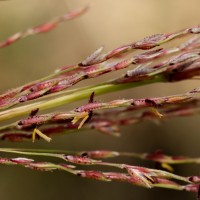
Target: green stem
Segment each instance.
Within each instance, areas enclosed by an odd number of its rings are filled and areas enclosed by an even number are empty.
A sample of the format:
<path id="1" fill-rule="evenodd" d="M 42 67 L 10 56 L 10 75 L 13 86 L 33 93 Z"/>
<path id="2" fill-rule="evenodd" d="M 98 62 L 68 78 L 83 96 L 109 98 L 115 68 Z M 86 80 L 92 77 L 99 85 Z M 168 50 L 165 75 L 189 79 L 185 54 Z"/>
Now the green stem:
<path id="1" fill-rule="evenodd" d="M 99 85 L 89 87 L 81 88 L 73 93 L 66 96 L 57 97 L 57 98 L 49 100 L 45 100 L 27 105 L 14 108 L 0 112 L 0 121 L 2 121 L 27 114 L 29 114 L 33 109 L 38 108 L 41 110 L 44 110 L 57 107 L 60 106 L 80 100 L 88 98 L 93 91 L 96 95 L 105 94 L 111 92 L 118 91 L 130 88 L 137 87 L 148 84 L 156 83 L 157 82 L 161 82 L 165 81 L 165 78 L 161 75 L 157 76 L 156 76 L 151 79 L 137 82 L 118 84 L 112 84 L 108 82 L 103 84 L 97 84 Z"/>

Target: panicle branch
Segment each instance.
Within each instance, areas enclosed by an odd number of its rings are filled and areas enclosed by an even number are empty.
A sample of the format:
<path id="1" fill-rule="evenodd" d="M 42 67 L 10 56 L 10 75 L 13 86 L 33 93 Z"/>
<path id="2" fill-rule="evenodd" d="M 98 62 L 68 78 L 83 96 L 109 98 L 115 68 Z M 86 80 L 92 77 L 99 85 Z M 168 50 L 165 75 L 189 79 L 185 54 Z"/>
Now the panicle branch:
<path id="1" fill-rule="evenodd" d="M 86 157 L 70 155 L 61 155 L 63 160 L 64 160 L 70 164 L 60 163 L 62 164 L 57 164 L 50 162 L 36 162 L 32 159 L 19 157 L 15 158 L 0 158 L 0 164 L 9 165 L 19 165 L 28 168 L 36 170 L 49 171 L 61 170 L 84 178 L 88 178 L 103 181 L 120 181 L 130 183 L 139 186 L 149 188 L 157 187 L 161 187 L 178 190 L 184 190 L 192 192 L 198 192 L 198 186 L 200 179 L 198 176 L 185 177 L 177 175 L 161 170 L 153 169 L 142 167 L 135 166 L 124 164 L 118 164 L 105 162 L 98 160 L 91 159 Z M 114 168 L 119 168 L 123 172 L 106 172 L 94 170 L 77 170 L 75 165 L 90 165 L 108 166 Z M 181 180 L 182 184 L 176 182 Z"/>
<path id="2" fill-rule="evenodd" d="M 5 40 L 1 42 L 0 43 L 0 48 L 3 48 L 8 46 L 14 43 L 20 39 L 22 39 L 32 35 L 40 34 L 41 33 L 45 33 L 50 31 L 57 27 L 59 24 L 65 21 L 71 20 L 76 18 L 83 14 L 87 11 L 88 7 L 84 7 L 72 11 L 62 16 L 57 17 L 48 22 L 45 23 L 34 27 L 21 32 L 16 33 Z"/>
<path id="3" fill-rule="evenodd" d="M 49 137 L 50 135 L 72 131 L 83 126 L 83 129 L 95 129 L 108 135 L 119 136 L 120 134 L 119 126 L 133 124 L 141 122 L 145 120 L 156 121 L 162 121 L 177 116 L 179 117 L 197 114 L 199 113 L 200 99 L 195 97 L 199 93 L 199 89 L 195 89 L 184 94 L 162 97 L 138 99 L 121 99 L 103 103 L 89 100 L 89 103 L 67 112 L 57 113 L 52 113 L 40 115 L 37 115 L 38 109 L 31 112 L 31 114 L 26 118 L 6 126 L 0 127 L 0 139 L 3 140 L 7 139 L 13 141 L 19 141 L 26 140 L 32 137 L 32 132 L 34 131 L 33 137 L 35 142 L 35 133 L 37 132 L 42 133 Z M 52 139 L 44 137 L 45 140 L 49 141 Z M 79 120 L 83 120 L 78 123 L 76 122 Z M 149 110 L 149 108 L 153 108 L 154 110 Z M 112 120 L 114 116 L 116 120 Z M 37 137 L 40 138 L 41 134 Z"/>

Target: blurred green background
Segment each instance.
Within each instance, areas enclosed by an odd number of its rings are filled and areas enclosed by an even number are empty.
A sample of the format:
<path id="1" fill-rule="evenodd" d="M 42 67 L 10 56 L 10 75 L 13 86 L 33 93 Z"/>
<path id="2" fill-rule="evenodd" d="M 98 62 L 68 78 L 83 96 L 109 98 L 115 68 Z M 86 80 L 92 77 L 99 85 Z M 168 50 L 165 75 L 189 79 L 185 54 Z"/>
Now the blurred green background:
<path id="1" fill-rule="evenodd" d="M 94 0 L 58 0 L 10 0 L 0 2 L 0 40 L 3 40 L 14 33 L 45 22 L 54 17 L 85 5 L 89 3 L 90 9 L 85 15 L 75 20 L 63 23 L 53 31 L 46 34 L 42 34 L 24 39 L 6 48 L 0 50 L 0 68 L 1 92 L 47 75 L 59 67 L 76 63 L 82 60 L 99 46 L 105 45 L 107 51 L 119 46 L 138 40 L 146 36 L 158 33 L 171 32 L 199 24 L 200 18 L 199 8 L 200 4 L 199 0 L 186 1 L 182 0 L 169 0 L 165 1 L 157 0 Z M 191 200 L 195 195 L 184 192 L 156 189 L 149 190 L 122 183 L 107 183 L 84 179 L 62 172 L 51 173 L 34 171 L 18 167 L 0 166 L 0 199 L 5 200 L 29 200 L 77 199 L 88 200 L 113 199 L 117 200 L 122 199 L 130 200 L 135 199 L 169 199 L 174 200 L 178 198 Z M 30 142 L 22 143 L 1 142 L 1 147 L 38 148 L 72 150 L 86 150 L 105 149 L 138 152 L 150 152 L 160 149 L 169 154 L 176 155 L 200 156 L 199 145 L 200 116 L 194 116 L 185 118 L 177 118 L 158 125 L 148 122 L 132 126 L 121 128 L 122 138 L 114 138 L 90 131 L 56 137 L 50 144 L 40 141 L 34 144 Z M 161 96 L 185 92 L 200 85 L 198 81 L 186 81 L 173 84 L 156 84 L 97 97 L 98 101 L 104 101 L 119 98 L 131 98 Z M 199 174 L 199 166 L 184 165 L 176 167 L 176 173 L 187 175 Z M 99 83 L 124 72 L 120 71 L 99 78 L 79 83 L 76 87 L 84 86 L 90 84 Z M 118 162 L 126 162 L 132 164 L 153 167 L 152 163 L 139 161 L 134 159 L 122 159 Z M 81 105 L 84 101 L 69 105 L 58 108 L 63 111 Z"/>

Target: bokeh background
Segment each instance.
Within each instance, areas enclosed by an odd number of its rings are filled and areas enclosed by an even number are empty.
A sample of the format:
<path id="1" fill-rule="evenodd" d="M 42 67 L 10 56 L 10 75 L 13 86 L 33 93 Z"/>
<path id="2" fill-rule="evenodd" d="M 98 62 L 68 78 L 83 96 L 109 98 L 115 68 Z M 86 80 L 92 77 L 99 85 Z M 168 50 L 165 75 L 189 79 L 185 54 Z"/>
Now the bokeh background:
<path id="1" fill-rule="evenodd" d="M 94 0 L 58 0 L 9 0 L 0 2 L 0 40 L 3 40 L 14 33 L 42 23 L 76 8 L 90 4 L 90 9 L 87 14 L 77 19 L 62 24 L 52 32 L 31 37 L 22 40 L 6 48 L 0 50 L 0 88 L 1 92 L 47 75 L 59 67 L 76 63 L 82 60 L 99 46 L 105 45 L 107 51 L 114 48 L 156 33 L 171 32 L 188 27 L 199 24 L 200 20 L 200 0 L 169 0 L 165 1 L 155 0 Z M 122 183 L 107 183 L 84 179 L 62 172 L 51 173 L 34 171 L 18 167 L 0 166 L 0 199 L 5 200 L 29 200 L 77 199 L 88 200 L 113 199 L 117 200 L 124 199 L 128 200 L 135 199 L 172 199 L 193 199 L 195 195 L 184 192 L 156 189 L 149 190 Z M 138 152 L 150 152 L 160 149 L 169 154 L 176 155 L 200 156 L 199 145 L 200 116 L 194 116 L 185 118 L 177 118 L 158 125 L 148 122 L 132 126 L 121 128 L 122 138 L 114 138 L 90 131 L 56 137 L 50 144 L 40 141 L 34 144 L 30 142 L 22 143 L 1 142 L 1 147 L 38 148 L 72 150 L 84 150 L 105 149 Z M 172 84 L 156 84 L 101 96 L 96 99 L 103 101 L 119 98 L 129 98 L 161 96 L 185 92 L 200 85 L 198 81 L 186 81 Z M 199 174 L 199 166 L 184 165 L 175 167 L 177 173 L 185 175 Z M 111 75 L 105 75 L 98 79 L 80 82 L 76 87 L 84 86 L 90 84 L 98 83 L 123 73 L 121 70 Z M 153 167 L 152 163 L 139 161 L 134 159 L 122 159 L 117 162 L 126 162 L 132 164 Z M 81 105 L 84 101 L 58 108 L 63 111 Z"/>

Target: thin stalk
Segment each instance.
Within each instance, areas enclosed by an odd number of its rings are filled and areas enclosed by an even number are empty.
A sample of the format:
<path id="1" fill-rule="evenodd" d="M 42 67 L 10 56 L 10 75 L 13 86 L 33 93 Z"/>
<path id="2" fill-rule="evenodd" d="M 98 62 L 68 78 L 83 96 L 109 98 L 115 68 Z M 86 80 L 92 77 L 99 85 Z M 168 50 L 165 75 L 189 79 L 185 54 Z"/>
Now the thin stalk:
<path id="1" fill-rule="evenodd" d="M 158 157 L 159 154 L 153 153 L 143 153 L 125 152 L 101 150 L 93 151 L 73 151 L 57 150 L 53 150 L 33 149 L 25 149 L 5 148 L 0 148 L 0 152 L 10 153 L 24 155 L 37 156 L 41 156 L 58 158 L 63 160 L 65 155 L 77 155 L 79 156 L 87 154 L 88 157 L 94 159 L 103 159 L 115 157 L 133 157 L 139 159 L 152 161 L 174 165 L 181 164 L 200 164 L 200 158 L 195 158 L 179 156 L 175 156 L 175 157 L 163 154 L 161 154 L 160 152 L 160 157 Z M 106 165 L 110 165 L 110 163 L 106 163 Z M 115 165 L 112 162 L 112 166 Z"/>
<path id="2" fill-rule="evenodd" d="M 135 166 L 123 165 L 125 167 L 120 167 L 116 165 L 112 166 L 125 170 L 126 170 L 126 173 L 106 172 L 91 170 L 76 170 L 74 165 L 58 164 L 53 163 L 49 162 L 35 162 L 34 160 L 26 158 L 0 158 L 0 164 L 7 165 L 12 165 L 16 166 L 17 165 L 36 170 L 48 171 L 61 170 L 85 178 L 93 179 L 101 181 L 118 181 L 130 183 L 139 186 L 147 188 L 160 187 L 178 190 L 184 190 L 192 192 L 198 192 L 198 186 L 197 183 L 199 182 L 194 180 L 199 177 L 184 177 L 176 175 L 159 170 L 155 170 L 148 168 L 143 168 Z M 83 161 L 88 161 L 82 165 L 98 165 L 99 161 L 95 164 L 95 160 L 88 160 L 83 158 Z M 69 157 L 73 160 L 65 160 L 73 164 L 81 164 L 75 161 L 81 161 L 79 158 L 73 157 Z M 178 181 L 182 181 L 186 183 L 186 185 L 181 185 L 169 179 L 174 179 Z M 103 161 L 101 164 L 103 165 Z M 190 179 L 194 181 L 190 181 Z"/>
<path id="3" fill-rule="evenodd" d="M 79 165 L 96 166 L 105 166 L 122 169 L 122 170 L 126 170 L 131 176 L 138 172 L 140 173 L 136 175 L 139 179 L 142 177 L 143 177 L 141 180 L 143 180 L 145 173 L 147 175 L 161 177 L 169 179 L 173 179 L 182 181 L 188 183 L 192 183 L 188 178 L 188 177 L 181 176 L 168 172 L 161 170 L 146 168 L 124 164 L 119 164 L 107 162 L 104 162 L 100 160 L 94 160 L 89 158 L 77 156 L 68 155 L 60 154 L 60 155 L 48 153 L 43 153 L 25 152 L 19 152 L 19 154 L 36 155 L 38 155 L 54 157 L 62 159 L 70 163 L 71 164 Z M 16 151 L 12 150 L 4 150 L 2 149 L 1 151 L 9 153 L 17 153 Z M 141 173 L 144 173 L 144 175 L 141 175 Z M 145 182 L 148 182 L 148 180 L 145 180 Z M 23 161 L 23 158 L 19 158 L 22 159 Z"/>
<path id="4" fill-rule="evenodd" d="M 4 148 L 0 148 L 0 152 L 10 153 L 24 155 L 39 156 L 51 157 L 58 158 L 62 158 L 62 154 L 51 153 L 39 152 L 24 152 L 21 150 L 19 151 L 14 149 Z"/>

